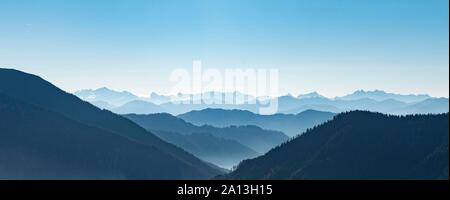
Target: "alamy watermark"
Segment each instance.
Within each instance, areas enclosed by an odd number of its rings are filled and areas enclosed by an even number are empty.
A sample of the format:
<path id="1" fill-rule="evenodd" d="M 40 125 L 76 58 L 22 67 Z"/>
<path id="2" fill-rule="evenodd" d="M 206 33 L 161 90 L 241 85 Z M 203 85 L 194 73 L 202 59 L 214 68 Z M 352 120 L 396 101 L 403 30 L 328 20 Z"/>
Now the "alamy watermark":
<path id="1" fill-rule="evenodd" d="M 258 106 L 258 110 L 260 114 L 273 114 L 277 112 L 278 108 L 278 98 L 277 98 L 279 86 L 279 73 L 278 69 L 230 68 L 220 70 L 213 68 L 202 69 L 202 61 L 194 61 L 191 71 L 181 68 L 173 70 L 170 76 L 170 81 L 175 83 L 171 90 L 171 94 L 179 94 L 172 97 L 171 102 L 181 104 L 228 104 L 239 105 L 246 104 Z M 249 95 L 240 95 L 242 94 L 251 94 Z"/>

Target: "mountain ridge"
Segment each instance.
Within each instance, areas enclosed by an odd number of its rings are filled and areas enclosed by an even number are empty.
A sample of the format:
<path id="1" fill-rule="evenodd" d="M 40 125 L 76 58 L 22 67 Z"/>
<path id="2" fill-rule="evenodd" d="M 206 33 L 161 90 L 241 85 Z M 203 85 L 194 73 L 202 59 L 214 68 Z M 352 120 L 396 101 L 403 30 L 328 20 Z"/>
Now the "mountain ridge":
<path id="1" fill-rule="evenodd" d="M 207 98 L 199 104 L 181 104 L 173 102 L 175 96 L 165 95 L 159 95 L 153 92 L 149 97 L 135 97 L 127 102 L 138 100 L 152 103 L 156 105 L 142 105 L 131 109 L 117 108 L 119 114 L 138 112 L 141 114 L 150 114 L 154 113 L 167 112 L 173 115 L 177 115 L 196 110 L 201 110 L 209 108 L 226 109 L 230 110 L 237 109 L 250 111 L 254 113 L 259 113 L 259 108 L 264 107 L 268 99 L 274 98 L 278 98 L 278 109 L 277 113 L 292 114 L 296 114 L 309 109 L 336 113 L 354 110 L 367 110 L 389 114 L 395 114 L 399 115 L 410 114 L 426 114 L 427 110 L 419 108 L 421 106 L 413 107 L 414 104 L 437 98 L 424 94 L 401 94 L 386 92 L 382 90 L 356 90 L 355 92 L 345 95 L 332 98 L 328 98 L 316 92 L 301 94 L 296 97 L 289 94 L 271 98 L 263 97 L 256 97 L 238 92 L 218 92 L 220 98 L 228 94 L 242 98 L 243 102 L 232 104 L 224 104 L 224 100 L 214 101 L 214 104 L 206 103 L 216 98 L 209 95 L 213 92 L 207 92 L 199 94 L 186 94 L 180 95 L 192 100 Z M 448 106 L 437 103 L 434 107 L 434 113 L 444 112 L 448 111 Z M 115 109 L 103 104 L 96 104 L 103 108 L 113 110 Z M 124 109 L 129 111 L 120 111 L 120 109 Z M 92 103 L 93 100 L 86 99 Z M 85 96 L 79 95 L 84 99 Z M 114 103 L 106 101 L 110 104 Z M 121 92 L 126 94 L 128 92 Z"/>
<path id="2" fill-rule="evenodd" d="M 265 129 L 281 131 L 291 137 L 300 134 L 307 129 L 331 119 L 335 115 L 334 113 L 311 110 L 296 114 L 281 114 L 281 113 L 270 115 L 261 115 L 253 113 L 249 111 L 235 110 L 213 109 L 211 108 L 198 111 L 193 111 L 183 114 L 177 116 L 186 121 L 200 126 L 205 125 L 210 125 L 220 127 L 246 125 L 254 125 Z"/>
<path id="3" fill-rule="evenodd" d="M 236 141 L 254 150 L 259 153 L 263 153 L 269 150 L 273 147 L 287 140 L 289 138 L 284 133 L 277 131 L 269 130 L 265 130 L 259 127 L 251 125 L 236 126 L 218 127 L 208 126 L 210 125 L 197 126 L 182 119 L 166 113 L 157 114 L 139 115 L 135 114 L 123 115 L 127 118 L 133 121 L 143 127 L 150 130 L 157 130 L 180 133 L 181 134 L 186 135 L 198 133 L 209 133 L 216 137 L 232 140 Z"/>
<path id="4" fill-rule="evenodd" d="M 390 179 L 448 179 L 448 156 L 448 135 L 449 131 L 448 120 L 449 114 L 395 116 L 365 111 L 352 111 L 336 115 L 332 120 L 318 126 L 270 151 L 266 154 L 257 158 L 243 161 L 236 170 L 227 175 L 217 178 L 234 179 L 304 179 L 325 180 L 336 179 L 340 180 L 349 179 L 357 180 Z"/>
<path id="5" fill-rule="evenodd" d="M 62 115 L 70 119 L 86 125 L 96 127 L 118 135 L 125 139 L 140 143 L 145 145 L 152 146 L 167 154 L 167 159 L 174 158 L 179 165 L 194 166 L 200 170 L 203 175 L 196 178 L 211 176 L 215 174 L 222 173 L 217 169 L 179 148 L 162 140 L 151 133 L 140 127 L 130 120 L 122 117 L 106 110 L 102 110 L 88 103 L 81 100 L 77 97 L 61 90 L 52 84 L 37 76 L 11 69 L 0 69 L 0 92 L 9 97 Z M 190 177 L 195 179 L 195 176 Z"/>

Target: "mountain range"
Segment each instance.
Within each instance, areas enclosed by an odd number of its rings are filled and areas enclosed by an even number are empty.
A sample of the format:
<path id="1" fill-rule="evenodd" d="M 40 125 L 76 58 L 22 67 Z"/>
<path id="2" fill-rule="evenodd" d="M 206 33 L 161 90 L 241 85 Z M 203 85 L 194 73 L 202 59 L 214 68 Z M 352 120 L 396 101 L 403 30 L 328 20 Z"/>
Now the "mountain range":
<path id="1" fill-rule="evenodd" d="M 155 130 L 180 133 L 180 134 L 185 135 L 201 133 L 205 133 L 210 134 L 215 137 L 235 141 L 259 153 L 264 153 L 276 146 L 289 139 L 290 138 L 283 133 L 278 131 L 269 130 L 265 130 L 259 127 L 252 125 L 230 126 L 219 128 L 208 125 L 197 126 L 169 114 L 157 114 L 141 115 L 132 114 L 124 116 L 143 127 L 149 130 Z"/>
<path id="2" fill-rule="evenodd" d="M 168 143 L 129 120 L 106 110 L 102 110 L 66 92 L 37 76 L 10 69 L 0 69 L 0 131 L 0 164 L 0 179 L 203 179 L 212 177 L 223 173 L 222 169 L 201 160 L 180 148 Z"/>
<path id="3" fill-rule="evenodd" d="M 338 113 L 310 110 L 292 114 L 259 115 L 247 110 L 219 109 L 210 108 L 186 113 L 175 116 L 166 113 L 156 114 L 127 114 L 122 116 L 93 105 L 111 106 L 111 111 L 127 104 L 148 102 L 139 97 L 133 100 L 134 96 L 126 92 L 115 93 L 115 105 L 100 98 L 87 102 L 58 88 L 40 77 L 11 69 L 0 69 L 0 175 L 0 179 L 208 179 L 214 177 L 221 179 L 442 179 L 448 180 L 448 110 L 448 98 L 430 98 L 426 95 L 398 96 L 391 94 L 386 100 L 379 97 L 383 92 L 358 92 L 356 96 L 370 94 L 371 98 L 347 97 L 331 99 L 312 93 L 300 97 L 284 96 L 279 98 L 281 108 L 294 110 L 306 105 L 353 109 L 383 109 L 399 113 L 444 113 L 440 114 L 420 114 L 400 116 L 367 111 L 354 111 Z M 240 163 L 231 173 L 213 164 L 229 168 Z M 244 104 L 238 104 L 242 108 L 252 108 Z M 152 104 L 158 107 L 168 103 Z"/>
<path id="4" fill-rule="evenodd" d="M 424 94 L 416 95 L 410 94 L 404 95 L 385 92 L 381 90 L 368 91 L 358 90 L 351 94 L 333 98 L 327 98 L 315 92 L 300 95 L 296 97 L 288 95 L 278 97 L 278 113 L 291 114 L 296 114 L 308 110 L 316 110 L 337 113 L 358 109 L 397 115 L 414 114 L 441 113 L 448 112 L 449 108 L 448 103 L 448 98 L 437 98 Z M 86 101 L 88 101 L 101 108 L 107 109 L 120 114 L 135 113 L 146 114 L 166 112 L 175 115 L 177 115 L 196 110 L 201 110 L 209 108 L 246 110 L 251 112 L 258 113 L 260 107 L 265 107 L 267 99 L 255 97 L 237 92 L 233 93 L 217 93 L 218 97 L 222 97 L 222 100 L 211 104 L 215 98 L 210 92 L 194 95 L 179 95 L 190 98 L 194 101 L 204 98 L 199 104 L 185 104 L 171 101 L 175 96 L 170 96 L 160 95 L 153 93 L 148 97 L 138 97 L 128 92 L 118 92 L 105 88 L 101 88 L 96 90 L 84 90 L 73 93 Z M 224 96 L 229 95 L 245 100 L 246 101 L 233 104 L 224 104 Z"/>
<path id="5" fill-rule="evenodd" d="M 168 142 L 176 145 L 201 159 L 227 169 L 230 169 L 238 164 L 242 160 L 256 157 L 287 140 L 287 136 L 272 131 L 268 131 L 256 128 L 253 132 L 248 132 L 247 135 L 242 134 L 242 140 L 239 136 L 240 133 L 245 133 L 245 127 L 236 127 L 236 130 L 224 128 L 223 129 L 212 127 L 201 127 L 193 125 L 171 115 L 163 114 L 155 114 L 143 115 L 129 114 L 124 116 L 155 134 L 162 139 Z M 258 153 L 254 148 L 264 152 Z M 269 137 L 263 137 L 260 135 L 269 135 Z M 259 146 L 253 144 L 257 142 Z M 261 150 L 260 146 L 265 147 Z M 248 142 L 253 140 L 254 143 Z M 234 131 L 229 133 L 226 131 Z"/>
<path id="6" fill-rule="evenodd" d="M 427 99 L 432 98 L 431 96 L 424 94 L 417 94 L 419 95 L 411 94 L 404 95 L 400 94 L 388 93 L 384 91 L 380 90 L 369 91 L 359 90 L 351 94 L 346 95 L 341 97 L 337 97 L 334 99 L 339 100 L 355 100 L 367 98 L 372 99 L 376 101 L 383 101 L 391 99 L 407 103 L 411 103 L 423 101 Z"/>
<path id="7" fill-rule="evenodd" d="M 325 112 L 312 110 L 308 110 L 295 115 L 293 114 L 286 114 L 264 115 L 255 114 L 249 111 L 237 110 L 208 109 L 197 111 L 193 111 L 183 114 L 177 116 L 186 121 L 200 126 L 203 125 L 208 125 L 220 127 L 250 125 L 254 125 L 265 129 L 281 131 L 291 137 L 293 137 L 300 134 L 308 129 L 332 119 L 335 113 Z"/>
<path id="8" fill-rule="evenodd" d="M 436 114 L 448 112 L 449 108 L 448 98 L 428 98 L 415 102 L 410 102 L 408 103 L 398 100 L 402 98 L 394 99 L 389 98 L 380 101 L 369 98 L 370 96 L 362 98 L 347 98 L 343 99 L 339 98 L 331 99 L 319 97 L 304 98 L 300 99 L 290 96 L 283 96 L 278 98 L 279 103 L 278 108 L 278 113 L 295 114 L 310 109 L 332 112 L 336 113 L 354 110 L 365 110 L 375 112 L 379 112 L 387 114 L 401 115 L 414 114 Z M 427 108 L 423 107 L 424 102 L 427 102 Z"/>
<path id="9" fill-rule="evenodd" d="M 417 180 L 424 179 L 439 179 L 448 180 L 449 176 L 448 144 L 449 138 L 449 114 L 395 116 L 365 111 L 353 111 L 339 114 L 329 121 L 312 129 L 290 141 L 257 158 L 243 161 L 236 170 L 218 179 L 277 179 L 354 180 L 397 179 L 395 180 L 413 179 Z"/>
<path id="10" fill-rule="evenodd" d="M 105 102 L 109 106 L 115 107 L 120 106 L 126 103 L 139 99 L 139 97 L 129 92 L 125 91 L 120 92 L 109 89 L 105 87 L 101 88 L 95 90 L 89 89 L 82 90 L 74 92 L 74 95 L 78 96 L 80 99 L 91 102 Z"/>
<path id="11" fill-rule="evenodd" d="M 229 170 L 235 167 L 243 160 L 256 157 L 262 154 L 232 139 L 227 139 L 215 136 L 209 133 L 203 133 L 181 134 L 176 132 L 172 132 L 157 130 L 151 131 L 162 139 L 183 149 L 201 159 L 225 169 Z"/>

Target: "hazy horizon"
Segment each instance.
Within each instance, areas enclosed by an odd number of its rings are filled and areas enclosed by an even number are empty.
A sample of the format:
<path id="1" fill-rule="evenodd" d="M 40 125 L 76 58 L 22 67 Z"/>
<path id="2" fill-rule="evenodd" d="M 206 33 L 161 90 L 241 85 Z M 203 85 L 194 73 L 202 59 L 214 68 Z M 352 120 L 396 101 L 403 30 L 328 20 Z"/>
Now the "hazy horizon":
<path id="1" fill-rule="evenodd" d="M 397 93 L 381 89 L 369 90 L 361 89 L 357 89 L 357 90 L 347 93 L 340 94 L 336 96 L 327 96 L 313 90 L 308 92 L 302 93 L 291 93 L 281 94 L 278 96 L 285 96 L 290 95 L 296 97 L 300 95 L 304 95 L 314 93 L 316 93 L 327 98 L 334 99 L 332 98 L 342 97 L 346 95 L 349 95 L 359 91 L 368 92 L 372 92 L 379 91 L 384 92 L 389 94 L 389 93 L 401 95 L 428 95 L 433 98 L 448 98 L 448 96 L 435 96 L 425 93 L 416 94 L 412 93 Z M 106 87 L 104 86 L 105 87 L 93 88 L 85 88 L 77 90 L 76 90 L 69 93 L 74 93 L 79 92 L 85 90 L 91 90 L 93 91 L 101 89 L 106 89 L 111 90 L 117 92 L 128 92 L 139 97 L 148 97 L 153 93 L 160 95 L 166 96 L 177 95 L 175 94 L 170 94 L 160 93 L 153 91 L 149 91 L 149 93 L 140 95 L 129 91 L 127 90 L 117 90 L 113 88 Z M 222 92 L 227 93 L 238 92 L 247 95 L 251 95 L 241 91 L 224 91 Z M 210 91 L 206 91 L 201 93 L 216 92 L 221 92 L 212 90 Z M 190 93 L 188 94 L 194 95 L 197 93 Z M 261 97 L 259 96 L 254 96 L 257 97 Z"/>

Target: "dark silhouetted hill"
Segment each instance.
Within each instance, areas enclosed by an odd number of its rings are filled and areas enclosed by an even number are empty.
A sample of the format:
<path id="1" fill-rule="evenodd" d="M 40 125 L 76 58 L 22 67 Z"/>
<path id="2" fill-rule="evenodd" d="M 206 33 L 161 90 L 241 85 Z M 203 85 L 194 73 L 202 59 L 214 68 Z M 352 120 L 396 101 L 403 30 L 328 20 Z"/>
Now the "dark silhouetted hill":
<path id="1" fill-rule="evenodd" d="M 117 173 L 128 172 L 124 178 L 137 179 L 203 179 L 222 173 L 218 168 L 206 163 L 177 147 L 162 140 L 124 117 L 102 110 L 63 91 L 39 77 L 15 70 L 5 69 L 0 69 L 0 92 L 3 96 L 5 106 L 0 107 L 2 119 L 15 117 L 14 123 L 6 123 L 3 119 L 1 123 L 2 129 L 0 136 L 5 142 L 11 135 L 18 134 L 11 141 L 12 146 L 19 146 L 24 149 L 15 149 L 19 154 L 31 159 L 35 153 L 41 154 L 46 160 L 42 168 L 54 163 L 53 167 L 63 169 L 70 166 L 75 169 L 81 166 L 82 178 L 100 178 L 94 174 L 98 171 L 89 171 L 97 166 L 90 167 L 88 163 L 77 159 L 67 162 L 70 156 L 63 160 L 57 160 L 64 154 L 71 155 L 75 151 L 87 157 L 92 156 L 91 160 L 98 159 L 106 165 L 112 165 L 110 169 L 117 171 Z M 29 171 L 32 165 L 25 165 L 14 169 L 17 174 L 28 174 L 30 178 L 34 178 L 33 171 Z M 84 144 L 83 141 L 97 141 L 98 147 L 91 152 L 80 150 L 85 146 L 86 150 L 90 148 L 91 143 Z M 133 166 L 139 159 L 148 164 L 148 169 L 144 174 L 140 166 Z M 63 174 L 51 173 L 53 168 L 49 168 L 47 176 L 35 175 L 40 178 L 56 178 Z M 129 156 L 130 161 L 127 169 L 126 165 L 120 156 Z M 90 131 L 97 132 L 98 138 L 88 138 Z M 115 147 L 108 144 L 110 136 L 119 146 Z M 129 147 L 125 144 L 129 144 L 130 152 L 123 152 L 119 155 L 115 155 L 119 149 L 125 151 Z M 102 161 L 103 151 L 109 152 L 109 156 Z M 15 160 L 7 155 L 2 159 L 5 163 L 10 159 Z M 50 116 L 42 116 L 38 124 L 32 121 L 39 119 L 41 114 Z M 44 142 L 33 137 L 48 138 Z M 42 152 L 36 152 L 35 149 L 42 148 Z M 68 174 L 59 178 L 70 178 Z M 62 135 L 59 137 L 52 137 L 58 133 Z M 91 176 L 84 175 L 88 172 L 92 172 Z M 132 148 L 140 148 L 139 153 Z M 116 178 L 116 176 L 111 177 L 107 176 L 102 178 Z M 28 107 L 21 106 L 22 104 L 31 105 Z M 34 145 L 28 149 L 30 142 Z M 153 167 L 149 166 L 152 159 Z M 146 157 L 139 157 L 147 153 Z M 14 152 L 14 147 L 9 152 Z M 13 116 L 15 112 L 19 116 Z M 164 165 L 170 162 L 170 166 Z M 62 117 L 66 119 L 58 119 Z"/>
<path id="2" fill-rule="evenodd" d="M 232 179 L 444 179 L 448 179 L 448 149 L 449 121 L 448 114 L 428 115 L 413 115 L 402 117 L 362 111 L 354 111 L 337 115 L 334 119 L 308 131 L 304 134 L 260 157 L 242 162 L 236 170 L 223 178 Z"/>

